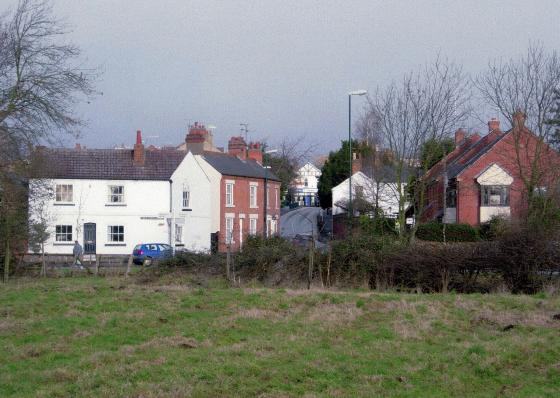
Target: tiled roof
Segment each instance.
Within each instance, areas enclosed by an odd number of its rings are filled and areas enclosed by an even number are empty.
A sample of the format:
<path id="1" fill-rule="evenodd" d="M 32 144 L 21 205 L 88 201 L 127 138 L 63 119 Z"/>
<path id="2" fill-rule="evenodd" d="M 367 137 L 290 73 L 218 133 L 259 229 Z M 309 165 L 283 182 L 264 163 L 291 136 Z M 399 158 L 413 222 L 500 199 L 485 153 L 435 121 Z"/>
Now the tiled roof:
<path id="1" fill-rule="evenodd" d="M 77 149 L 43 148 L 36 152 L 36 158 L 42 165 L 41 170 L 36 177 L 43 178 L 90 179 L 131 180 L 168 180 L 186 155 L 186 152 L 174 150 L 145 150 L 145 162 L 143 166 L 133 165 L 133 150 L 125 149 Z"/>
<path id="2" fill-rule="evenodd" d="M 220 173 L 224 175 L 260 178 L 265 178 L 276 181 L 280 181 L 278 177 L 258 163 L 251 159 L 244 160 L 234 156 L 218 152 L 204 152 L 202 156 L 206 162 L 207 162 Z"/>

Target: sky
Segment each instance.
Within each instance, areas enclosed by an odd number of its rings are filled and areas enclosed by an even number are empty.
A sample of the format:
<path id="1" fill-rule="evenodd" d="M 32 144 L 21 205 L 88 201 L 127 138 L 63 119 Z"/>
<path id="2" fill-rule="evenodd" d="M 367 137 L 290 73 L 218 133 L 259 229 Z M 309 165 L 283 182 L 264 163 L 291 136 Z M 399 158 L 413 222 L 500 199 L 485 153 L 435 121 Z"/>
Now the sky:
<path id="1" fill-rule="evenodd" d="M 256 0 L 54 0 L 54 12 L 74 28 L 69 38 L 82 49 L 84 64 L 98 68 L 102 73 L 94 85 L 101 94 L 77 107 L 77 112 L 88 122 L 77 141 L 89 147 L 132 146 L 136 130 L 141 129 L 146 143 L 158 146 L 177 144 L 183 141 L 189 125 L 196 121 L 215 126 L 214 139 L 219 146 L 227 146 L 227 138 L 240 133 L 240 122 L 249 124 L 249 139 L 278 143 L 284 136 L 301 140 L 302 145 L 316 145 L 318 153 L 336 149 L 348 133 L 348 91 L 360 89 L 372 91 L 434 59 L 438 54 L 463 66 L 466 72 L 476 73 L 484 69 L 491 59 L 521 56 L 531 42 L 539 42 L 547 49 L 558 48 L 560 43 L 560 3 L 555 0 L 460 0 L 377 1 L 373 0 Z M 357 118 L 364 105 L 364 98 L 353 97 L 353 113 Z"/>

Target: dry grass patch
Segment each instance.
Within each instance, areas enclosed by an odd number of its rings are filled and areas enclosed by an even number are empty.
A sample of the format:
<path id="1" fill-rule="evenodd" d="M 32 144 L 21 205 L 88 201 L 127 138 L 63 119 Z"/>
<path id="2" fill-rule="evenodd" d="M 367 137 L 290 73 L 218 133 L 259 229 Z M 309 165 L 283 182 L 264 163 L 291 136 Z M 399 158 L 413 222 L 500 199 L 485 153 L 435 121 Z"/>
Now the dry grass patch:
<path id="1" fill-rule="evenodd" d="M 325 322 L 333 324 L 342 324 L 354 321 L 360 316 L 363 315 L 363 309 L 356 307 L 354 302 L 350 303 L 340 303 L 336 304 L 328 303 L 321 303 L 311 308 L 307 316 L 307 320 L 315 322 L 316 321 Z"/>
<path id="2" fill-rule="evenodd" d="M 471 321 L 474 324 L 479 324 L 503 328 L 508 328 L 516 326 L 527 326 L 553 328 L 560 329 L 560 321 L 555 320 L 553 319 L 554 311 L 540 309 L 523 312 L 510 310 L 498 310 L 487 308 L 480 309 L 472 318 Z"/>

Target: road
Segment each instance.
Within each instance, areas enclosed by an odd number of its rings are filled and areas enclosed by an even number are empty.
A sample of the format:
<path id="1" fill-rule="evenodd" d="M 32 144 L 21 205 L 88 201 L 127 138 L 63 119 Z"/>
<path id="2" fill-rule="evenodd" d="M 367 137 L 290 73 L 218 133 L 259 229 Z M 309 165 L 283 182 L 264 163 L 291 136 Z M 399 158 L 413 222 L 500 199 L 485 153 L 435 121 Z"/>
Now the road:
<path id="1" fill-rule="evenodd" d="M 280 232 L 281 236 L 287 238 L 292 237 L 298 234 L 303 235 L 311 235 L 313 231 L 314 238 L 317 238 L 317 215 L 321 213 L 321 208 L 317 207 L 303 207 L 291 211 L 282 215 L 280 219 Z"/>

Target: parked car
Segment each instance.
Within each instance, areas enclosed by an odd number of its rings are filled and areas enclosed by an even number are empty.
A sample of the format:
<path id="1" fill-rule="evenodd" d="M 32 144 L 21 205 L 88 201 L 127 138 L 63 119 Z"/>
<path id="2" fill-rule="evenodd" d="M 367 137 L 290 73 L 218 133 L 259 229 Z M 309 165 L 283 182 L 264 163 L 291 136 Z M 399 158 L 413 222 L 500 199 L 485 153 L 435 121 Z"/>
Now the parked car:
<path id="1" fill-rule="evenodd" d="M 141 265 L 151 265 L 154 260 L 160 260 L 174 256 L 173 255 L 173 249 L 170 245 L 162 243 L 143 243 L 135 246 L 133 250 L 133 263 Z"/>

